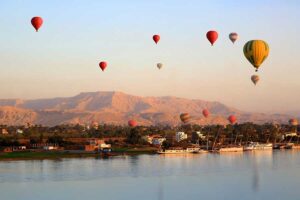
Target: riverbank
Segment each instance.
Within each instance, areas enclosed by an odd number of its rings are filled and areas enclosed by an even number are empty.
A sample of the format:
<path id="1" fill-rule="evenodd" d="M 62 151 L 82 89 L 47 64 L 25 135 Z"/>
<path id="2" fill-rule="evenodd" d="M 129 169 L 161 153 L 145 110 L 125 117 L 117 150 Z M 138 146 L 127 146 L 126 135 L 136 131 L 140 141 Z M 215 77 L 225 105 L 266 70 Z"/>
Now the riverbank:
<path id="1" fill-rule="evenodd" d="M 78 151 L 69 151 L 65 150 L 63 151 L 26 151 L 6 152 L 0 153 L 0 161 L 15 160 L 35 160 L 52 159 L 73 158 L 82 158 L 93 157 L 97 158 L 103 156 L 99 153 L 94 152 Z M 152 147 L 144 147 L 140 148 L 113 148 L 112 150 L 111 156 L 126 155 L 147 154 L 152 154 L 156 153 L 157 149 Z"/>

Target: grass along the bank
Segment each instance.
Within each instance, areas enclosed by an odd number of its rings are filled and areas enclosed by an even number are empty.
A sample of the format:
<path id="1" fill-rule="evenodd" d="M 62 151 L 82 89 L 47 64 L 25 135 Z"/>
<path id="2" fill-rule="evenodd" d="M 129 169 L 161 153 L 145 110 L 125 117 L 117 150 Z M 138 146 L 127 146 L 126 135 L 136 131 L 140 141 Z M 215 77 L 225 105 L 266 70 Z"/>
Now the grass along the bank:
<path id="1" fill-rule="evenodd" d="M 95 157 L 98 155 L 94 153 L 71 153 L 67 152 L 51 151 L 35 152 L 25 151 L 23 152 L 15 152 L 1 153 L 0 156 L 0 160 L 13 160 L 40 159 L 51 159 L 66 158 L 70 158 L 74 157 L 78 158 L 83 157 Z"/>
<path id="2" fill-rule="evenodd" d="M 152 147 L 116 147 L 112 149 L 114 153 L 115 152 L 118 153 L 139 154 L 149 154 L 156 153 L 157 149 L 158 148 Z"/>
<path id="3" fill-rule="evenodd" d="M 76 158 L 93 157 L 97 157 L 101 154 L 93 152 L 83 152 L 61 151 L 38 151 L 40 152 L 34 151 L 21 151 L 19 152 L 14 152 L 0 153 L 0 160 L 28 160 L 33 159 L 31 160 L 38 159 L 49 159 L 70 158 Z M 158 148 L 150 147 L 117 147 L 112 149 L 112 153 L 115 155 L 124 154 L 152 154 L 156 152 Z"/>

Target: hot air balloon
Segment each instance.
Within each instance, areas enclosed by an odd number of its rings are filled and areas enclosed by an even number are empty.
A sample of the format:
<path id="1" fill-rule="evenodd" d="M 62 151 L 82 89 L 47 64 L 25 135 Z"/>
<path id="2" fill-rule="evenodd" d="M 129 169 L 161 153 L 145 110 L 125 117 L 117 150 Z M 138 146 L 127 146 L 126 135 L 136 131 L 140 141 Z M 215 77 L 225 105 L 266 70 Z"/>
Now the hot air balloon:
<path id="1" fill-rule="evenodd" d="M 162 63 L 157 63 L 157 68 L 160 69 L 164 66 L 163 65 Z"/>
<path id="2" fill-rule="evenodd" d="M 128 126 L 132 127 L 136 127 L 137 126 L 137 122 L 136 121 L 131 119 L 131 120 L 128 121 Z"/>
<path id="3" fill-rule="evenodd" d="M 210 113 L 209 113 L 208 109 L 203 109 L 202 113 L 205 118 L 207 118 L 208 117 Z"/>
<path id="4" fill-rule="evenodd" d="M 210 30 L 212 31 L 208 31 L 206 35 L 207 38 L 211 44 L 213 47 L 213 45 L 218 38 L 218 33 L 216 31 Z"/>
<path id="5" fill-rule="evenodd" d="M 158 35 L 153 35 L 153 39 L 156 44 L 159 42 L 160 38 L 160 36 Z"/>
<path id="6" fill-rule="evenodd" d="M 238 38 L 238 34 L 234 32 L 229 34 L 229 39 L 233 42 L 231 43 L 235 43 L 235 42 Z"/>
<path id="7" fill-rule="evenodd" d="M 35 28 L 35 29 L 37 33 L 40 27 L 41 27 L 43 23 L 43 19 L 41 17 L 35 16 L 37 17 L 34 17 L 31 19 L 31 23 L 34 28 Z"/>
<path id="8" fill-rule="evenodd" d="M 102 70 L 103 72 L 107 66 L 107 62 L 103 61 L 99 63 L 99 66 Z"/>
<path id="9" fill-rule="evenodd" d="M 187 113 L 182 113 L 181 115 L 180 113 L 180 118 L 183 123 L 185 123 L 189 122 L 190 118 L 190 115 Z"/>
<path id="10" fill-rule="evenodd" d="M 260 79 L 261 78 L 257 75 L 252 75 L 251 78 L 252 82 L 256 85 L 257 83 Z"/>
<path id="11" fill-rule="evenodd" d="M 292 126 L 297 126 L 298 124 L 298 120 L 294 118 L 289 120 L 289 124 Z"/>
<path id="12" fill-rule="evenodd" d="M 248 60 L 256 69 L 256 72 L 260 66 L 268 56 L 269 52 L 269 47 L 267 43 L 261 40 L 250 40 L 252 41 L 248 41 L 244 46 L 243 51 L 245 56 Z"/>
<path id="13" fill-rule="evenodd" d="M 234 115 L 230 115 L 228 118 L 228 121 L 231 122 L 229 123 L 233 125 L 237 120 L 235 116 Z"/>

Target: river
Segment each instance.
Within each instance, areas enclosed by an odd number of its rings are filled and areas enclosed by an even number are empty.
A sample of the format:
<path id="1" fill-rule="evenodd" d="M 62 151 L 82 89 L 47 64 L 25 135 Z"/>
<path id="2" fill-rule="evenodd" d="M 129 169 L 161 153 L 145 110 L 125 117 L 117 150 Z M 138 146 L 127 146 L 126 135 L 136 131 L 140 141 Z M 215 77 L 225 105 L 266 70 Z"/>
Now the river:
<path id="1" fill-rule="evenodd" d="M 228 199 L 233 200 L 250 199 L 271 199 L 300 199 L 300 151 L 294 150 L 279 151 L 268 151 L 236 153 L 210 154 L 211 153 L 183 155 L 149 155 L 123 156 L 106 159 L 85 158 L 77 159 L 43 160 L 9 161 L 0 161 L 0 199 L 7 200 L 87 200 L 91 199 L 116 200 L 188 200 L 211 199 Z"/>

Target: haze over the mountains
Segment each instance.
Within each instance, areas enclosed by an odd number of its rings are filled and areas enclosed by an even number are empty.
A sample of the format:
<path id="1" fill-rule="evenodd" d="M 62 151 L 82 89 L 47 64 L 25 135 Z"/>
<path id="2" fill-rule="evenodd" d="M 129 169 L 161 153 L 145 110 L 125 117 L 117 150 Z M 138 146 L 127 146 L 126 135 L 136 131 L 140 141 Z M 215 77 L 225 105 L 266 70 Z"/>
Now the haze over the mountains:
<path id="1" fill-rule="evenodd" d="M 28 123 L 35 124 L 39 124 L 51 126 L 61 124 L 88 124 L 92 122 L 115 124 L 126 124 L 129 119 L 135 119 L 140 125 L 153 125 L 162 124 L 177 125 L 181 123 L 179 117 L 180 113 L 187 112 L 192 116 L 192 123 L 205 124 L 227 124 L 227 116 L 234 113 L 237 117 L 239 123 L 250 121 L 250 122 L 259 123 L 271 122 L 286 123 L 290 116 L 281 114 L 273 114 L 253 113 L 241 111 L 218 102 L 212 102 L 200 100 L 189 99 L 166 96 L 167 97 L 145 97 L 135 96 L 119 92 L 84 92 L 72 97 L 29 100 L 15 99 L 4 99 L 0 100 L 0 124 L 17 125 L 22 125 Z M 203 118 L 201 113 L 204 108 L 210 109 L 211 115 L 207 120 Z"/>

